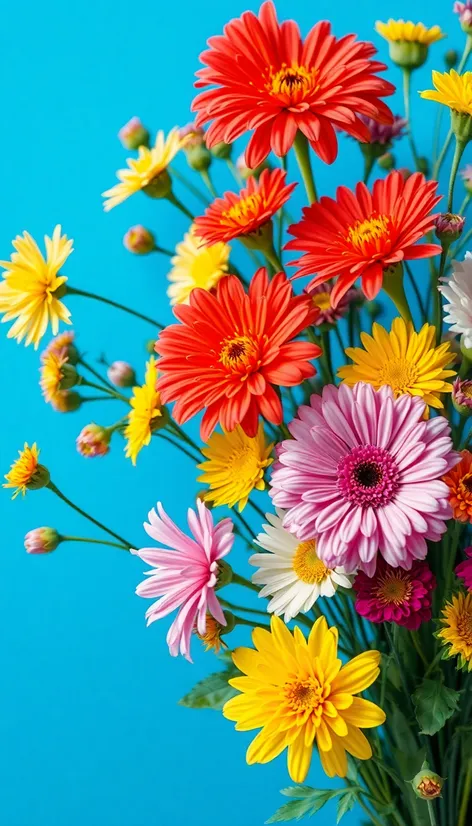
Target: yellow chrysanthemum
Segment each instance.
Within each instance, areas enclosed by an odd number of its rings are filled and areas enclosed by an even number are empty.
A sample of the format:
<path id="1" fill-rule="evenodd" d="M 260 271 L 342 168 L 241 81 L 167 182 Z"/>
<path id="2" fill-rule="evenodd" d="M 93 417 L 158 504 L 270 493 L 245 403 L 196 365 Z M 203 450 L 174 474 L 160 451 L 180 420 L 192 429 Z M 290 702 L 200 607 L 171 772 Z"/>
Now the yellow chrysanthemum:
<path id="1" fill-rule="evenodd" d="M 142 448 L 150 443 L 152 433 L 156 428 L 157 424 L 156 420 L 164 415 L 160 400 L 160 395 L 156 388 L 157 378 L 157 365 L 155 357 L 151 357 L 146 366 L 145 381 L 144 385 L 133 387 L 133 395 L 130 401 L 132 409 L 128 416 L 129 422 L 125 429 L 124 434 L 126 441 L 125 454 L 135 466 L 138 453 Z"/>
<path id="2" fill-rule="evenodd" d="M 451 71 L 442 73 L 437 71 L 432 71 L 432 79 L 436 90 L 428 90 L 420 92 L 421 97 L 425 99 L 435 101 L 448 107 L 452 110 L 461 113 L 472 115 L 472 72 L 466 72 L 460 76 L 453 68 Z"/>
<path id="3" fill-rule="evenodd" d="M 221 242 L 208 246 L 203 246 L 195 233 L 193 224 L 189 232 L 185 234 L 184 240 L 177 245 L 176 254 L 171 260 L 172 268 L 168 275 L 168 279 L 171 283 L 167 291 L 171 305 L 188 303 L 190 294 L 194 288 L 198 287 L 208 290 L 212 289 L 228 270 L 228 261 L 230 253 L 230 247 L 226 244 Z"/>
<path id="4" fill-rule="evenodd" d="M 58 331 L 59 320 L 70 324 L 70 313 L 60 299 L 66 292 L 65 284 L 67 278 L 57 274 L 72 251 L 72 241 L 61 235 L 61 225 L 56 225 L 51 239 L 45 235 L 46 260 L 42 254 L 33 238 L 25 231 L 22 236 L 17 236 L 13 242 L 16 252 L 12 253 L 10 261 L 0 261 L 0 266 L 4 268 L 3 280 L 0 284 L 0 313 L 4 314 L 2 321 L 7 322 L 16 319 L 7 334 L 9 338 L 15 338 L 20 343 L 24 338 L 26 346 L 33 343 L 36 350 L 50 322 L 54 336 Z"/>
<path id="5" fill-rule="evenodd" d="M 291 633 L 279 617 L 272 617 L 270 632 L 258 627 L 253 631 L 252 638 L 256 649 L 238 648 L 232 654 L 235 665 L 247 676 L 233 678 L 228 683 L 243 693 L 225 703 L 223 711 L 225 717 L 236 722 L 236 729 L 242 731 L 262 728 L 248 748 L 246 758 L 248 764 L 270 762 L 288 747 L 288 771 L 293 782 L 302 783 L 307 776 L 315 742 L 318 748 L 323 768 L 327 775 L 345 777 L 347 773 L 346 752 L 363 761 L 373 756 L 370 743 L 360 729 L 381 725 L 385 720 L 385 713 L 372 702 L 353 696 L 369 687 L 379 675 L 380 652 L 373 650 L 363 653 L 343 665 L 337 654 L 338 631 L 335 627 L 329 628 L 324 617 L 320 617 L 314 624 L 307 641 L 298 627 Z"/>
<path id="6" fill-rule="evenodd" d="M 411 21 L 397 20 L 389 19 L 387 24 L 377 20 L 375 27 L 376 31 L 389 42 L 401 42 L 420 43 L 428 46 L 437 41 L 438 41 L 446 36 L 438 25 L 428 28 L 422 23 L 415 24 Z"/>
<path id="7" fill-rule="evenodd" d="M 452 602 L 447 602 L 443 609 L 440 621 L 443 626 L 437 634 L 443 645 L 448 647 L 445 651 L 445 657 L 458 657 L 458 667 L 464 670 L 472 671 L 472 593 L 465 594 L 461 592 L 452 597 Z"/>
<path id="8" fill-rule="evenodd" d="M 423 326 L 419 333 L 415 332 L 411 323 L 406 323 L 402 318 L 395 318 L 390 333 L 378 323 L 373 323 L 372 336 L 363 332 L 360 337 L 364 348 L 347 348 L 345 353 L 355 363 L 341 367 L 338 372 L 338 376 L 351 386 L 360 381 L 368 383 L 377 389 L 384 385 L 391 386 L 396 397 L 406 394 L 422 397 L 427 405 L 436 408 L 443 408 L 440 394 L 452 392 L 452 384 L 446 380 L 455 375 L 455 371 L 444 369 L 454 361 L 454 354 L 451 350 L 449 341 L 434 347 L 435 327 L 427 324 Z"/>
<path id="9" fill-rule="evenodd" d="M 221 433 L 214 432 L 209 439 L 206 447 L 201 450 L 207 460 L 196 467 L 204 472 L 197 479 L 209 485 L 209 490 L 203 494 L 203 500 L 211 502 L 216 506 L 223 505 L 233 506 L 238 503 L 239 511 L 243 510 L 253 489 L 261 490 L 265 488 L 264 471 L 273 461 L 270 457 L 274 444 L 266 444 L 263 426 L 260 422 L 256 437 L 248 437 L 239 425 L 233 431 Z"/>
<path id="10" fill-rule="evenodd" d="M 42 364 L 40 370 L 40 384 L 43 395 L 46 402 L 52 402 L 53 400 L 62 389 L 61 384 L 64 378 L 63 368 L 68 360 L 65 349 L 57 352 L 52 351 L 43 353 Z"/>
<path id="11" fill-rule="evenodd" d="M 155 144 L 151 149 L 141 145 L 138 150 L 138 158 L 127 159 L 128 169 L 118 170 L 117 176 L 121 182 L 101 194 L 108 199 L 104 202 L 104 211 L 109 211 L 132 195 L 151 186 L 158 186 L 158 178 L 167 172 L 167 168 L 181 147 L 181 142 L 178 129 L 174 128 L 169 133 L 166 139 L 162 130 L 157 133 Z"/>
<path id="12" fill-rule="evenodd" d="M 4 488 L 15 488 L 12 498 L 13 499 L 21 492 L 24 496 L 27 489 L 36 489 L 45 486 L 49 480 L 49 474 L 46 468 L 38 463 L 39 451 L 35 442 L 30 448 L 25 441 L 23 450 L 19 451 L 19 458 L 12 464 L 9 472 L 5 476 L 6 481 L 3 485 Z"/>

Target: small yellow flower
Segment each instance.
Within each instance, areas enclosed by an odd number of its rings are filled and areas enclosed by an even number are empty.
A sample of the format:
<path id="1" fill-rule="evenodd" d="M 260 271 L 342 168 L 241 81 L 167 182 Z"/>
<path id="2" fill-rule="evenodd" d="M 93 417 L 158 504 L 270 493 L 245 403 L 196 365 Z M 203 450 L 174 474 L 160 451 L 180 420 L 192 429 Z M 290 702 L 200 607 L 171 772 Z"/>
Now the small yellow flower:
<path id="1" fill-rule="evenodd" d="M 65 349 L 57 352 L 52 351 L 43 353 L 42 364 L 40 370 L 40 384 L 44 398 L 47 403 L 52 402 L 57 395 L 62 390 L 61 383 L 64 377 L 63 368 L 68 361 L 67 355 Z"/>
<path id="2" fill-rule="evenodd" d="M 212 651 L 216 654 L 220 653 L 221 648 L 227 649 L 228 647 L 222 639 L 222 632 L 227 630 L 225 626 L 220 623 L 209 613 L 206 614 L 206 625 L 205 632 L 201 635 L 196 629 L 195 632 L 196 636 L 200 639 L 203 644 L 205 652 Z"/>
<path id="3" fill-rule="evenodd" d="M 61 226 L 56 225 L 51 239 L 45 235 L 46 260 L 43 256 L 33 238 L 25 231 L 22 236 L 17 236 L 13 242 L 16 252 L 12 253 L 10 261 L 0 261 L 0 265 L 5 269 L 0 287 L 0 313 L 4 313 L 3 322 L 16 319 L 7 334 L 9 338 L 15 338 L 20 343 L 24 338 L 26 346 L 33 343 L 36 350 L 50 323 L 54 335 L 58 333 L 59 321 L 70 324 L 70 313 L 60 300 L 66 291 L 65 284 L 67 277 L 58 275 L 59 271 L 72 251 L 72 241 L 61 235 Z"/>
<path id="4" fill-rule="evenodd" d="M 472 115 L 472 72 L 466 72 L 460 76 L 453 68 L 451 71 L 442 73 L 437 71 L 432 71 L 432 78 L 435 90 L 428 90 L 420 92 L 421 97 L 425 99 L 435 101 L 448 107 L 452 110 L 463 114 Z"/>
<path id="5" fill-rule="evenodd" d="M 390 43 L 395 42 L 402 42 L 419 43 L 428 46 L 438 41 L 446 36 L 441 30 L 438 25 L 428 28 L 422 23 L 415 24 L 410 21 L 388 19 L 387 24 L 377 20 L 375 27 L 376 31 Z"/>
<path id="6" fill-rule="evenodd" d="M 178 129 L 174 127 L 165 139 L 162 129 L 157 134 L 155 144 L 151 149 L 140 145 L 137 159 L 127 159 L 128 169 L 118 170 L 117 176 L 121 182 L 101 194 L 108 199 L 104 203 L 104 211 L 109 211 L 132 195 L 142 190 L 147 190 L 149 194 L 155 197 L 165 197 L 170 191 L 170 179 L 167 172 L 167 168 L 181 147 L 181 142 Z"/>
<path id="7" fill-rule="evenodd" d="M 441 393 L 452 393 L 452 384 L 446 380 L 456 374 L 454 370 L 444 369 L 454 361 L 454 354 L 451 350 L 449 341 L 434 347 L 435 327 L 426 323 L 417 334 L 414 330 L 413 325 L 400 318 L 395 318 L 390 333 L 378 323 L 373 323 L 372 336 L 362 332 L 360 337 L 364 348 L 346 348 L 346 354 L 355 363 L 341 367 L 338 371 L 338 376 L 351 387 L 360 381 L 370 383 L 376 390 L 385 385 L 390 386 L 397 397 L 404 394 L 421 396 L 426 404 L 435 408 L 442 408 Z"/>
<path id="8" fill-rule="evenodd" d="M 374 650 L 364 652 L 343 665 L 338 656 L 338 629 L 328 627 L 325 617 L 320 617 L 314 624 L 307 641 L 297 626 L 292 634 L 279 617 L 272 617 L 270 632 L 260 628 L 253 630 L 252 637 L 255 648 L 238 648 L 232 653 L 234 664 L 244 675 L 228 682 L 242 693 L 227 702 L 223 709 L 223 716 L 237 723 L 237 730 L 247 731 L 257 728 L 261 729 L 248 748 L 246 758 L 248 764 L 269 762 L 288 748 L 288 772 L 294 782 L 303 783 L 309 770 L 313 748 L 316 742 L 323 768 L 327 775 L 345 777 L 347 773 L 346 752 L 361 760 L 368 760 L 372 755 L 371 746 L 361 729 L 381 725 L 385 720 L 385 714 L 377 705 L 354 695 L 368 688 L 379 675 L 380 653 Z"/>
<path id="9" fill-rule="evenodd" d="M 221 433 L 214 432 L 209 439 L 206 447 L 201 450 L 207 460 L 196 467 L 204 472 L 197 479 L 209 485 L 209 490 L 203 494 L 203 500 L 211 502 L 216 506 L 225 505 L 232 507 L 237 504 L 240 512 L 244 508 L 253 489 L 265 490 L 264 471 L 273 461 L 270 457 L 273 447 L 273 443 L 267 445 L 262 424 L 260 422 L 256 437 L 248 437 L 239 425 L 233 431 Z"/>
<path id="10" fill-rule="evenodd" d="M 157 365 L 155 357 L 151 357 L 146 366 L 145 381 L 144 385 L 133 387 L 133 396 L 130 401 L 132 409 L 128 415 L 129 420 L 124 432 L 126 441 L 125 456 L 130 459 L 135 466 L 138 453 L 142 448 L 150 443 L 152 433 L 158 425 L 157 419 L 163 417 L 163 410 L 160 400 L 160 395 L 156 389 L 157 377 Z"/>
<path id="11" fill-rule="evenodd" d="M 21 492 L 23 496 L 28 489 L 38 489 L 48 484 L 49 480 L 49 473 L 46 468 L 38 463 L 39 451 L 35 442 L 30 448 L 25 441 L 23 450 L 19 452 L 19 457 L 11 466 L 9 473 L 5 475 L 6 483 L 2 484 L 4 488 L 15 488 L 12 498 L 13 499 Z"/>
<path id="12" fill-rule="evenodd" d="M 458 668 L 472 672 L 472 593 L 464 594 L 460 592 L 452 597 L 452 601 L 445 604 L 440 621 L 443 626 L 437 635 L 443 645 L 448 647 L 444 655 L 449 658 L 458 656 Z"/>
<path id="13" fill-rule="evenodd" d="M 176 255 L 171 259 L 172 267 L 167 277 L 171 283 L 167 291 L 171 305 L 188 303 L 190 294 L 194 288 L 198 287 L 208 290 L 212 289 L 228 270 L 228 261 L 230 253 L 230 248 L 227 244 L 219 242 L 210 246 L 204 246 L 196 235 L 193 224 L 183 240 L 176 246 Z"/>

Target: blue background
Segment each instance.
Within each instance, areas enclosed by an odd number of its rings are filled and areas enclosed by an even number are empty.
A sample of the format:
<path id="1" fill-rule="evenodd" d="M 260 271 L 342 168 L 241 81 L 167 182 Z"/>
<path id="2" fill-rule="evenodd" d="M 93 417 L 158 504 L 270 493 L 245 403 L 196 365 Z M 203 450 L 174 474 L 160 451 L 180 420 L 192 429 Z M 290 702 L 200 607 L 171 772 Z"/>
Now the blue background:
<path id="1" fill-rule="evenodd" d="M 22 546 L 26 530 L 49 524 L 68 534 L 98 535 L 44 489 L 10 503 L 7 490 L 1 493 L 0 611 L 2 676 L 0 682 L 0 821 L 7 826 L 136 826 L 159 824 L 167 826 L 259 826 L 283 801 L 277 790 L 289 784 L 284 756 L 268 766 L 245 766 L 245 749 L 252 735 L 239 733 L 219 713 L 179 708 L 177 699 L 219 664 L 194 643 L 195 665 L 169 658 L 165 642 L 168 620 L 146 628 L 143 615 L 148 603 L 133 594 L 146 565 L 112 548 L 66 544 L 49 557 L 27 557 Z M 167 204 L 137 196 L 105 216 L 99 193 L 113 184 L 126 154 L 115 136 L 119 127 L 135 113 L 153 130 L 188 122 L 194 72 L 207 37 L 220 32 L 225 21 L 247 9 L 247 0 L 158 3 L 144 0 L 137 6 L 121 0 L 65 5 L 57 0 L 5 5 L 2 15 L 2 128 L 0 134 L 1 193 L 0 258 L 9 258 L 12 237 L 26 229 L 39 240 L 59 222 L 75 242 L 75 251 L 64 270 L 73 286 L 103 293 L 167 322 L 172 318 L 165 295 L 167 258 L 133 258 L 120 241 L 128 226 L 140 222 L 153 228 L 164 246 L 173 247 L 187 228 L 185 219 Z M 181 525 L 198 488 L 190 461 L 158 439 L 140 454 L 136 470 L 123 456 L 119 438 L 105 460 L 87 461 L 75 453 L 74 440 L 81 427 L 91 420 L 110 424 L 126 411 L 117 403 L 86 405 L 76 414 L 60 415 L 44 404 L 38 385 L 38 354 L 0 337 L 1 467 L 5 472 L 25 440 L 38 442 L 56 485 L 83 507 L 138 545 L 146 543 L 141 523 L 158 498 Z M 131 361 L 142 378 L 146 341 L 154 331 L 144 323 L 82 298 L 68 298 L 80 348 L 93 360 L 99 355 Z M 279 0 L 279 17 L 295 16 L 304 32 L 318 19 L 331 17 L 337 36 L 353 31 L 377 44 L 385 60 L 388 46 L 372 30 L 380 6 L 371 1 L 342 3 Z M 448 41 L 434 45 L 427 66 L 413 76 L 413 89 L 430 88 L 430 68 L 443 69 L 442 54 L 452 46 L 462 51 L 464 37 L 449 5 L 435 1 L 418 5 L 418 19 L 450 30 Z M 331 169 L 314 161 L 319 191 L 332 194 L 337 183 L 354 184 L 361 176 L 361 155 L 353 140 L 340 139 L 340 157 Z M 415 130 L 420 154 L 429 154 L 435 106 L 414 100 Z M 213 164 L 218 189 L 234 186 L 223 164 Z M 381 15 L 408 16 L 412 3 L 398 0 Z M 315 758 L 307 783 L 330 787 Z M 240 572 L 249 574 L 245 550 L 236 547 L 232 560 Z M 411 164 L 406 140 L 395 149 L 400 165 Z M 193 210 L 199 207 L 178 184 L 175 190 Z M 357 812 L 344 819 L 345 826 L 360 822 Z M 398 84 L 399 70 L 391 68 L 389 78 Z M 324 810 L 318 822 L 327 822 L 333 811 Z M 391 108 L 403 111 L 399 96 Z M 300 186 L 295 208 L 304 202 Z M 243 631 L 232 639 L 249 640 Z"/>

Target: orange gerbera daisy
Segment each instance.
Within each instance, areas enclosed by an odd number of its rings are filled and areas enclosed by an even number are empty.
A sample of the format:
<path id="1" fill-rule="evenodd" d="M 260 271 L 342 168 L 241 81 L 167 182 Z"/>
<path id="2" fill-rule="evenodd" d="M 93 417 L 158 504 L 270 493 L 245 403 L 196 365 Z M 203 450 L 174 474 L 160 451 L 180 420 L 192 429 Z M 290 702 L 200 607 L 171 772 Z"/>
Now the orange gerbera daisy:
<path id="1" fill-rule="evenodd" d="M 180 424 L 206 408 L 201 425 L 201 437 L 206 442 L 218 423 L 227 431 L 231 431 L 239 424 L 248 436 L 256 437 L 259 414 L 277 426 L 283 419 L 282 404 L 274 386 L 295 386 L 316 373 L 315 369 L 309 362 L 321 354 L 320 347 L 309 342 L 293 340 L 303 329 L 314 322 L 318 312 L 309 295 L 294 296 L 289 279 L 281 272 L 270 281 L 266 270 L 262 268 L 254 274 L 247 295 L 236 275 L 225 276 L 218 282 L 214 294 L 198 288 L 191 292 L 189 305 L 177 305 L 173 312 L 181 323 L 168 326 L 160 334 L 154 349 L 160 354 L 158 388 L 163 403 L 176 401 L 172 417 Z"/>
<path id="2" fill-rule="evenodd" d="M 462 522 L 472 522 L 472 453 L 466 450 L 461 452 L 461 461 L 444 477 L 444 481 L 448 486 L 450 490 L 449 501 L 453 511 L 453 516 L 455 520 Z"/>
<path id="3" fill-rule="evenodd" d="M 217 198 L 207 209 L 204 215 L 195 219 L 196 233 L 207 246 L 221 242 L 227 242 L 237 237 L 254 236 L 256 241 L 261 229 L 270 222 L 273 216 L 288 200 L 297 183 L 285 184 L 286 172 L 279 168 L 272 170 L 263 170 L 258 182 L 254 177 L 250 177 L 246 187 L 237 194 L 227 191 L 222 198 Z"/>
<path id="4" fill-rule="evenodd" d="M 357 115 L 363 114 L 381 123 L 391 123 L 394 115 L 380 98 L 394 93 L 395 87 L 375 74 L 386 69 L 385 65 L 371 59 L 376 50 L 373 44 L 356 40 L 352 34 L 338 40 L 331 33 L 330 23 L 326 21 L 317 22 L 303 42 L 296 22 L 289 21 L 279 24 L 273 2 L 264 2 L 257 16 L 249 11 L 226 25 L 223 35 L 209 39 L 210 49 L 199 56 L 205 67 L 197 72 L 196 88 L 215 87 L 198 94 L 192 104 L 198 126 L 213 121 L 206 134 L 206 143 L 209 148 L 222 141 L 229 144 L 249 130 L 254 130 L 246 150 L 246 164 L 253 169 L 263 162 L 271 150 L 280 157 L 286 155 L 294 142 L 298 129 L 305 135 L 314 150 L 325 163 L 332 163 L 337 155 L 336 126 L 362 142 L 369 142 L 369 130 Z"/>
<path id="5" fill-rule="evenodd" d="M 429 214 L 441 198 L 436 195 L 437 181 L 425 181 L 423 174 L 415 173 L 405 182 L 400 172 L 394 170 L 385 179 L 374 182 L 372 194 L 363 183 L 357 184 L 355 194 L 343 186 L 338 188 L 335 200 L 329 197 L 322 197 L 319 202 L 303 210 L 303 217 L 300 222 L 289 227 L 289 232 L 296 237 L 286 245 L 286 249 L 302 250 L 306 253 L 292 264 L 298 268 L 295 278 L 317 273 L 308 286 L 309 290 L 337 275 L 337 281 L 331 293 L 331 303 L 335 308 L 344 294 L 351 288 L 357 278 L 361 277 L 362 290 L 368 299 L 374 299 L 383 285 L 384 271 L 401 261 L 428 257 L 441 253 L 441 245 L 415 243 L 434 227 L 434 216 Z"/>

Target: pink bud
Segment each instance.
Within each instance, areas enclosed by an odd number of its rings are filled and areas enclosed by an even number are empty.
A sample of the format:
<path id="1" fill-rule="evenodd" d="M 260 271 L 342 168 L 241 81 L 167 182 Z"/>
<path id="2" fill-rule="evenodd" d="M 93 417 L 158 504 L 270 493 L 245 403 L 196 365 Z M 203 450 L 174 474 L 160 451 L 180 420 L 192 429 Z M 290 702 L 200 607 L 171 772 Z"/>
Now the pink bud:
<path id="1" fill-rule="evenodd" d="M 155 249 L 155 237 L 151 231 L 141 225 L 137 225 L 130 228 L 125 235 L 123 239 L 124 246 L 131 252 L 138 255 L 145 255 L 151 252 Z"/>
<path id="2" fill-rule="evenodd" d="M 41 527 L 32 530 L 27 533 L 25 537 L 24 544 L 25 550 L 30 554 L 44 554 L 54 551 L 57 547 L 61 540 L 59 535 L 55 529 L 47 527 Z"/>
<path id="3" fill-rule="evenodd" d="M 108 368 L 107 375 L 111 383 L 118 387 L 124 388 L 125 387 L 130 387 L 136 384 L 136 375 L 134 370 L 131 365 L 124 361 L 119 361 L 119 360 L 112 363 Z"/>
<path id="4" fill-rule="evenodd" d="M 132 150 L 139 148 L 139 146 L 148 146 L 149 142 L 149 132 L 143 125 L 139 118 L 135 116 L 128 121 L 119 131 L 118 135 L 120 140 L 125 148 Z"/>
<path id="5" fill-rule="evenodd" d="M 106 455 L 109 451 L 109 447 L 111 436 L 110 430 L 99 425 L 92 423 L 83 428 L 76 440 L 77 451 L 83 456 L 87 458 L 92 458 Z"/>

